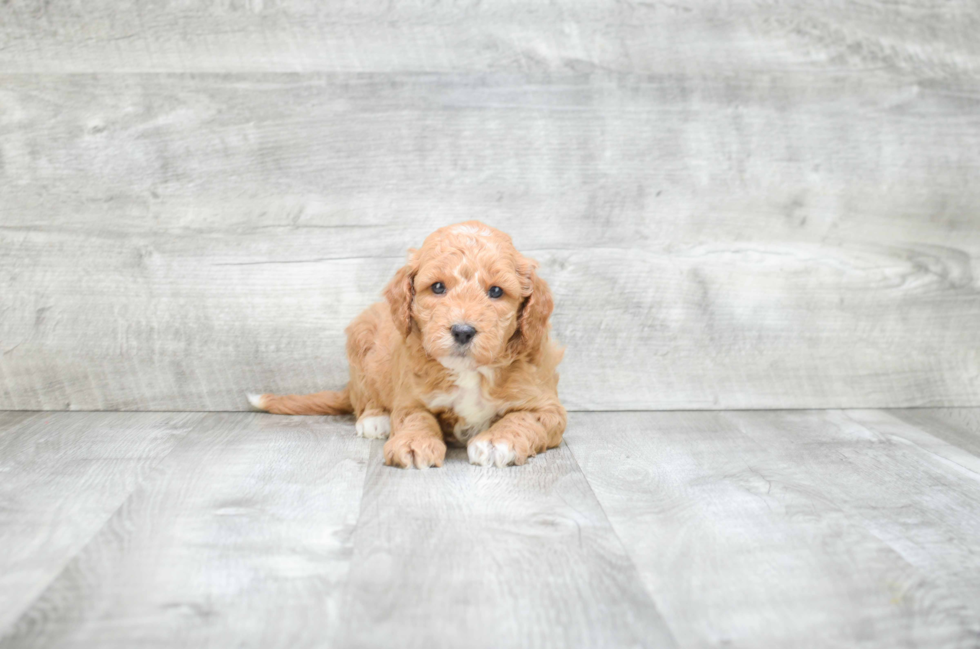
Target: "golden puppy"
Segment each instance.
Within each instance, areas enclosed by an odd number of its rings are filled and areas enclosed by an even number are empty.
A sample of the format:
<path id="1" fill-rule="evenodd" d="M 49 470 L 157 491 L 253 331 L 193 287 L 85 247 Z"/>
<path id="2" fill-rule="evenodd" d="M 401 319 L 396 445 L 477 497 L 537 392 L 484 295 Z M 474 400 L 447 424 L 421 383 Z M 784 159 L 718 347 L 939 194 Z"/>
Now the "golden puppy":
<path id="1" fill-rule="evenodd" d="M 549 318 L 554 305 L 547 283 L 536 275 L 537 263 L 516 251 L 509 236 L 474 220 L 435 231 L 418 250 L 410 250 L 408 263 L 397 272 L 383 293 L 387 301 L 370 306 L 346 328 L 350 378 L 346 389 L 305 395 L 249 395 L 254 407 L 277 414 L 357 414 L 357 435 L 370 438 L 389 438 L 384 446 L 385 464 L 404 467 L 442 466 L 448 441 L 467 445 L 469 462 L 483 466 L 523 464 L 529 456 L 559 445 L 566 425 L 566 413 L 557 396 L 557 367 L 564 352 L 550 337 Z"/>

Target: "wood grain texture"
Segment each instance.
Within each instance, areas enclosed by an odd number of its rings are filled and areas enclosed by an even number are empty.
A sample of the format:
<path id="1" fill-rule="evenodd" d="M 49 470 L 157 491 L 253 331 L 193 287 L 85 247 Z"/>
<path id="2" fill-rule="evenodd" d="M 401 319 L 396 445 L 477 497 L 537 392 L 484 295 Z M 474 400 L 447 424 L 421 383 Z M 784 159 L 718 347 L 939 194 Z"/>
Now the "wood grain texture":
<path id="1" fill-rule="evenodd" d="M 39 3 L 26 0 L 4 2 L 0 36 L 0 69 L 21 72 L 161 71 L 184 72 L 236 71 L 455 72 L 462 70 L 500 73 L 577 74 L 601 70 L 634 73 L 699 74 L 717 69 L 742 74 L 792 68 L 810 72 L 816 63 L 859 70 L 887 66 L 933 77 L 980 73 L 980 16 L 973 1 L 894 3 L 876 0 L 856 4 L 840 0 L 815 3 L 804 0 L 681 0 L 674 2 L 618 2 L 614 0 L 562 0 L 538 4 L 519 0 L 443 2 L 420 0 L 311 3 L 304 0 L 251 0 L 240 2 L 132 2 L 121 5 L 110 0 Z"/>
<path id="2" fill-rule="evenodd" d="M 369 443 L 354 437 L 350 421 L 319 418 L 286 418 L 252 414 L 209 414 L 199 419 L 143 486 L 136 491 L 0 640 L 0 647 L 89 647 L 230 646 L 289 647 L 321 645 L 339 625 L 338 608 L 351 554 L 351 534 L 357 516 Z"/>
<path id="3" fill-rule="evenodd" d="M 444 468 L 420 472 L 382 467 L 381 442 L 374 446 L 355 541 L 340 647 L 391 647 L 394 640 L 401 647 L 671 647 L 673 640 L 575 462 L 564 446 L 542 454 L 524 466 L 496 470 L 469 466 L 463 449 L 450 450 Z"/>
<path id="4" fill-rule="evenodd" d="M 160 462 L 194 423 L 204 415 L 172 413 L 0 413 L 0 631 L 16 619 L 48 585 Z"/>
<path id="5" fill-rule="evenodd" d="M 902 409 L 890 410 L 889 414 L 916 427 L 925 428 L 933 435 L 975 456 L 980 457 L 980 409 L 972 408 L 923 408 L 921 409 Z"/>
<path id="6" fill-rule="evenodd" d="M 443 469 L 404 471 L 381 466 L 379 444 L 355 438 L 347 418 L 289 418 L 251 413 L 0 413 L 0 647 L 297 647 L 494 647 L 671 646 L 694 647 L 975 647 L 980 630 L 980 454 L 945 440 L 949 411 L 916 411 L 916 423 L 882 410 L 813 411 L 572 413 L 565 446 L 536 457 L 526 466 L 495 470 L 470 466 L 462 450 L 452 450 Z M 955 422 L 975 422 L 978 411 L 956 410 Z"/>
<path id="7" fill-rule="evenodd" d="M 980 354 L 974 331 L 980 312 L 978 285 L 980 175 L 980 85 L 965 76 L 910 76 L 887 66 L 858 72 L 829 66 L 818 71 L 774 70 L 766 74 L 622 75 L 603 71 L 551 80 L 528 74 L 217 74 L 5 75 L 0 80 L 0 183 L 0 312 L 0 407 L 16 409 L 244 410 L 246 390 L 301 392 L 340 386 L 346 379 L 342 331 L 349 319 L 373 300 L 411 246 L 439 225 L 476 216 L 512 233 L 521 249 L 538 258 L 556 294 L 555 332 L 568 347 L 559 390 L 570 409 L 947 406 L 980 404 Z"/>
<path id="8" fill-rule="evenodd" d="M 823 485 L 825 495 L 861 523 L 874 536 L 884 541 L 920 572 L 922 581 L 901 594 L 902 599 L 920 598 L 933 620 L 961 621 L 972 636 L 973 644 L 980 635 L 980 458 L 946 442 L 931 433 L 936 424 L 908 425 L 883 412 L 870 410 L 848 410 L 839 417 L 818 412 L 805 414 L 753 413 L 728 414 L 757 441 L 785 454 L 788 461 L 820 466 L 812 477 Z M 786 440 L 791 434 L 807 444 L 805 449 Z M 945 603 L 942 594 L 952 596 Z M 850 449 L 841 440 L 854 446 Z"/>
<path id="9" fill-rule="evenodd" d="M 907 426 L 882 412 L 761 412 L 579 413 L 572 416 L 566 440 L 681 646 L 974 646 L 980 627 L 980 508 L 980 473 L 948 458 L 956 451 L 925 431 Z"/>

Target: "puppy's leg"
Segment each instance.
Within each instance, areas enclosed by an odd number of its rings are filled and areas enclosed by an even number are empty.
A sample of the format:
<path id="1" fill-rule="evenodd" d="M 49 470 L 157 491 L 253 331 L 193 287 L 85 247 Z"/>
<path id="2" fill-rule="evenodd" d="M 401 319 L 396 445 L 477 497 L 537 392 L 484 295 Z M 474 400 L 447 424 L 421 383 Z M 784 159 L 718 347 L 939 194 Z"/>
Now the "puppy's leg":
<path id="1" fill-rule="evenodd" d="M 394 411 L 391 417 L 392 431 L 390 437 L 384 446 L 385 465 L 423 469 L 433 466 L 442 466 L 446 452 L 446 447 L 439 424 L 431 413 L 423 409 L 403 409 Z"/>
<path id="2" fill-rule="evenodd" d="M 372 405 L 364 410 L 357 420 L 355 427 L 358 436 L 370 439 L 383 439 L 388 438 L 391 428 L 390 416 L 388 412 L 378 406 Z"/>
<path id="3" fill-rule="evenodd" d="M 476 436 L 467 443 L 468 460 L 475 465 L 504 467 L 510 464 L 524 465 L 527 458 L 545 450 L 559 445 L 566 425 L 566 412 L 558 402 L 535 410 L 510 412 L 495 423 L 486 431 Z"/>

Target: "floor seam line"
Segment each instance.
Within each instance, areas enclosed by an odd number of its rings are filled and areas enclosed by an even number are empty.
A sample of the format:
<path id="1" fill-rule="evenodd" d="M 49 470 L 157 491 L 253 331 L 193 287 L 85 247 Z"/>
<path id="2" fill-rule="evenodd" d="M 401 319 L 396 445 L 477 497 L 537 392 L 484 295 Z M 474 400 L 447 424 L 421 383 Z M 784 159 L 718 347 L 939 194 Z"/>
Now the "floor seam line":
<path id="1" fill-rule="evenodd" d="M 642 589 L 647 595 L 653 605 L 655 611 L 659 616 L 674 642 L 676 646 L 680 646 L 677 638 L 677 634 L 664 614 L 656 599 L 643 579 L 640 571 L 632 555 L 629 551 L 612 522 L 601 501 L 598 497 L 587 475 L 583 469 L 567 439 L 563 439 L 563 443 L 576 467 L 586 484 L 607 523 L 608 527 L 619 544 Z"/>
<path id="2" fill-rule="evenodd" d="M 99 525 L 78 549 L 68 558 L 63 563 L 33 598 L 26 603 L 6 628 L 0 629 L 0 643 L 12 636 L 21 621 L 45 595 L 51 587 L 64 573 L 67 568 L 87 549 L 106 526 L 132 498 L 134 494 L 148 482 L 156 470 L 178 447 L 190 433 L 189 429 L 170 449 L 148 466 L 146 479 L 136 482 L 132 488 L 114 509 L 106 515 Z M 177 412 L 187 419 L 192 415 L 199 414 L 202 421 L 208 413 Z"/>

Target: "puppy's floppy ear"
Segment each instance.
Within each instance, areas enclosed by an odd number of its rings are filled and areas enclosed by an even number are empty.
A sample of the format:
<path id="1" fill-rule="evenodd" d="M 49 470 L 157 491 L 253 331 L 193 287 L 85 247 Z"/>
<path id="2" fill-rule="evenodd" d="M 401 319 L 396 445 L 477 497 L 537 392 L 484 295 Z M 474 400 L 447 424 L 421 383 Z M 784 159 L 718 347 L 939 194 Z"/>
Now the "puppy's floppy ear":
<path id="1" fill-rule="evenodd" d="M 517 329 L 512 340 L 515 350 L 519 353 L 529 352 L 538 348 L 547 332 L 548 322 L 553 310 L 553 297 L 547 283 L 536 274 L 537 262 L 531 259 L 525 259 L 518 266 L 518 273 L 521 277 L 524 285 L 522 291 L 526 297 L 520 309 Z"/>
<path id="2" fill-rule="evenodd" d="M 409 250 L 409 260 L 407 264 L 398 270 L 385 289 L 384 296 L 389 305 L 393 322 L 405 338 L 412 332 L 412 319 L 411 310 L 414 297 L 414 288 L 413 281 L 417 270 L 416 259 L 416 250 Z"/>

